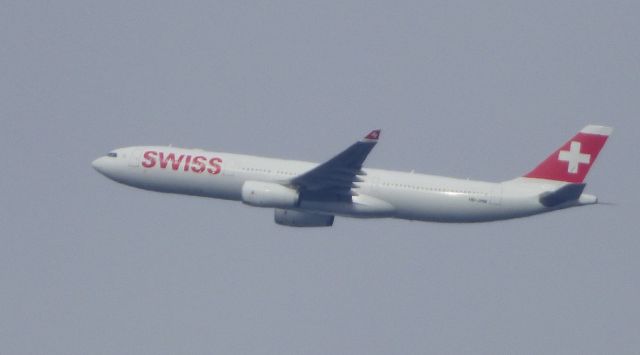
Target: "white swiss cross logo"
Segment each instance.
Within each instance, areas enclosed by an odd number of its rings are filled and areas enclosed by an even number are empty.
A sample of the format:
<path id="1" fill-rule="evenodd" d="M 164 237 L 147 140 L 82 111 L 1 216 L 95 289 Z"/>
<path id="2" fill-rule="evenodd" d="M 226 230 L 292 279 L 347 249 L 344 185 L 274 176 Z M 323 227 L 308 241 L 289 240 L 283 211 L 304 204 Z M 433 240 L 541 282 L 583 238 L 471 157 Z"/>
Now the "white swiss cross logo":
<path id="1" fill-rule="evenodd" d="M 581 164 L 589 164 L 591 155 L 581 153 L 581 143 L 577 141 L 572 141 L 570 144 L 570 151 L 560 151 L 559 155 L 558 160 L 568 162 L 568 173 L 574 174 L 578 173 L 580 163 Z"/>

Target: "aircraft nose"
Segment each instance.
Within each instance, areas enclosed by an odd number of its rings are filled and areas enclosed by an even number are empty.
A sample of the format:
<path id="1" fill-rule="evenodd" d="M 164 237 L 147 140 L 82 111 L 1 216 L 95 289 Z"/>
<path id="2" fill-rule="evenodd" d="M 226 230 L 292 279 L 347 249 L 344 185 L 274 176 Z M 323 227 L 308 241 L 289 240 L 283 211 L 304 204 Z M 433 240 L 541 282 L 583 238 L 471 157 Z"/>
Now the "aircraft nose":
<path id="1" fill-rule="evenodd" d="M 106 164 L 104 156 L 99 158 L 95 159 L 91 164 L 94 169 L 100 173 L 104 175 L 105 174 Z"/>

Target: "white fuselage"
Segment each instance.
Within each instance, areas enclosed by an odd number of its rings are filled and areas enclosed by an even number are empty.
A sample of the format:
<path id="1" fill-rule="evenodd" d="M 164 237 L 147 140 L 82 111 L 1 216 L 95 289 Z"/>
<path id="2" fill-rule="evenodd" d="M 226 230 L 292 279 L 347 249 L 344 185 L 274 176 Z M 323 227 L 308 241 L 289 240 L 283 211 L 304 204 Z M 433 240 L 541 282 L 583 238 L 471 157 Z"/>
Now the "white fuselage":
<path id="1" fill-rule="evenodd" d="M 291 209 L 309 212 L 362 218 L 387 217 L 414 220 L 445 222 L 478 222 L 521 217 L 577 205 L 596 203 L 595 197 L 584 194 L 577 200 L 549 208 L 540 203 L 539 196 L 543 192 L 557 189 L 563 183 L 547 180 L 520 178 L 500 183 L 485 182 L 377 169 L 363 169 L 365 175 L 353 190 L 352 202 L 310 201 L 301 199 L 299 204 Z M 240 201 L 243 184 L 248 181 L 283 183 L 313 168 L 318 165 L 310 162 L 277 159 L 226 153 L 209 152 L 197 149 L 185 149 L 172 147 L 147 146 L 116 149 L 108 156 L 97 159 L 93 164 L 98 171 L 117 182 L 148 190 Z M 144 156 L 148 151 L 163 152 L 164 156 L 173 154 L 174 159 L 162 165 L 157 156 Z"/>

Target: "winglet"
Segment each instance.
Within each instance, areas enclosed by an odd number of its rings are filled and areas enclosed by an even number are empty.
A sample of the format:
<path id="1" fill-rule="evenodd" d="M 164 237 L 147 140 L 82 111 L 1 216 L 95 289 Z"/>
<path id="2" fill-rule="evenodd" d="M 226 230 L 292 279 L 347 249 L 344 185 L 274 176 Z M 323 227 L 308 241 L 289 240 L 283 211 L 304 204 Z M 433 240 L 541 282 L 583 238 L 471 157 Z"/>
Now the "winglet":
<path id="1" fill-rule="evenodd" d="M 377 141 L 379 138 L 381 131 L 380 129 L 377 129 L 372 131 L 364 137 L 363 141 Z"/>

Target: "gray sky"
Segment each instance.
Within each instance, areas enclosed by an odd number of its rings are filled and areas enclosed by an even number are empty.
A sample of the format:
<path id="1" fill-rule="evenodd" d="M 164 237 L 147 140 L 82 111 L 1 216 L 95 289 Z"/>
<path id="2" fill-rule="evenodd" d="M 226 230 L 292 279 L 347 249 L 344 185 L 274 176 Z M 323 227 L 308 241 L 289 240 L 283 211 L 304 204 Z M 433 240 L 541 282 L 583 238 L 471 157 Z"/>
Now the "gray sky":
<path id="1" fill-rule="evenodd" d="M 401 2 L 373 1 L 305 2 L 186 1 L 3 1 L 0 12 L 0 146 L 4 160 L 0 183 L 0 354 L 249 354 L 600 353 L 637 354 L 640 349 L 638 198 L 638 140 L 640 109 L 640 4 L 636 1 L 429 1 Z M 365 221 L 339 218 L 332 229 L 291 229 L 274 225 L 272 211 L 246 207 L 238 203 L 151 193 L 119 185 L 92 171 L 90 161 L 117 146 L 163 144 L 318 161 L 329 158 L 372 128 L 383 128 L 381 141 L 367 161 L 367 166 L 500 181 L 524 174 L 587 123 L 612 125 L 617 128 L 589 177 L 587 191 L 615 204 L 579 208 L 518 220 L 485 224 L 453 225 L 387 220 Z"/>

